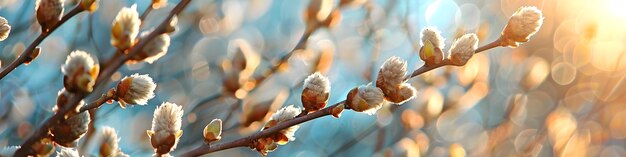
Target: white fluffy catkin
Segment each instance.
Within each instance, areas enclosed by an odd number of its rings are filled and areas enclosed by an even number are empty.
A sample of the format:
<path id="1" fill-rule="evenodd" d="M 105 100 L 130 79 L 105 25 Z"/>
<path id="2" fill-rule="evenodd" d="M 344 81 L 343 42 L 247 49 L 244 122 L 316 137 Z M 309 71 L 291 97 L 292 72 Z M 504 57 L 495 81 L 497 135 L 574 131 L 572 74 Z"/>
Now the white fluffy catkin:
<path id="1" fill-rule="evenodd" d="M 395 56 L 393 56 L 385 61 L 383 65 L 381 66 L 380 71 L 378 75 L 378 79 L 382 79 L 383 80 L 385 85 L 396 86 L 404 82 L 404 78 L 406 74 L 407 70 L 407 62 L 400 58 Z"/>
<path id="2" fill-rule="evenodd" d="M 124 103 L 123 108 L 126 103 L 131 104 L 146 105 L 148 101 L 155 96 L 154 91 L 156 88 L 156 83 L 154 83 L 153 79 L 146 74 L 142 75 L 136 74 L 132 74 L 134 75 L 124 77 L 120 82 L 117 87 L 117 92 L 118 98 Z"/>
<path id="3" fill-rule="evenodd" d="M 352 90 L 348 96 L 347 101 L 347 105 L 353 110 L 357 112 L 362 112 L 371 115 L 375 114 L 383 105 L 384 99 L 384 95 L 381 89 L 371 85 L 361 86 L 356 88 Z"/>
<path id="4" fill-rule="evenodd" d="M 444 44 L 445 38 L 443 38 L 440 31 L 435 27 L 425 27 L 421 32 L 422 46 L 427 41 L 431 42 L 435 47 L 442 49 L 445 47 L 445 42 Z"/>
<path id="5" fill-rule="evenodd" d="M 308 76 L 305 80 L 303 85 L 305 89 L 308 89 L 320 94 L 328 93 L 330 90 L 330 83 L 328 79 L 329 78 L 327 78 L 318 72 Z"/>
<path id="6" fill-rule="evenodd" d="M 449 53 L 449 58 L 452 62 L 453 64 L 458 65 L 465 65 L 469 59 L 473 56 L 478 46 L 478 42 L 479 40 L 476 34 L 472 33 L 470 34 L 466 34 L 461 37 L 458 39 L 453 43 Z"/>
<path id="7" fill-rule="evenodd" d="M 168 50 L 168 48 L 170 44 L 170 36 L 167 34 L 163 33 L 150 40 L 142 49 L 142 52 L 145 57 L 143 60 L 144 61 L 151 64 L 166 54 Z M 147 35 L 151 32 L 143 32 L 141 35 L 140 39 L 143 40 L 147 40 L 149 39 L 146 39 Z"/>
<path id="8" fill-rule="evenodd" d="M 68 76 L 73 74 L 79 71 L 87 72 L 93 68 L 95 63 L 93 58 L 87 52 L 79 50 L 74 50 L 76 51 L 71 52 L 69 56 L 66 59 L 65 63 L 62 67 L 61 70 L 64 75 Z"/>
<path id="9" fill-rule="evenodd" d="M 123 50 L 128 48 L 133 45 L 138 34 L 140 29 L 141 21 L 139 17 L 139 14 L 136 9 L 136 5 L 131 6 L 130 8 L 126 7 L 122 8 L 118 13 L 112 24 L 113 26 L 111 36 L 111 41 L 112 45 L 118 48 Z"/>
<path id="10" fill-rule="evenodd" d="M 103 127 L 100 134 L 101 136 L 101 144 L 100 149 L 102 149 L 98 152 L 102 153 L 100 155 L 110 156 L 114 156 L 119 153 L 119 149 L 118 142 L 119 144 L 119 139 L 115 130 L 116 129 L 106 126 L 104 127 Z"/>
<path id="11" fill-rule="evenodd" d="M 154 112 L 151 131 L 153 132 L 152 138 L 156 138 L 157 144 L 165 144 L 163 143 L 159 143 L 164 141 L 168 136 L 180 135 L 182 132 L 181 128 L 183 111 L 182 107 L 174 103 L 165 102 L 158 107 Z M 170 151 L 175 149 L 178 142 L 178 140 L 176 140 L 170 149 Z"/>
<path id="12" fill-rule="evenodd" d="M 0 41 L 6 40 L 5 39 L 9 36 L 11 29 L 11 27 L 8 22 L 4 17 L 0 16 Z"/>
<path id="13" fill-rule="evenodd" d="M 540 10 L 533 6 L 525 6 L 527 7 L 522 7 L 517 10 L 510 18 L 505 28 L 502 33 L 503 38 L 505 43 L 509 46 L 514 47 L 518 46 L 520 42 L 527 42 L 531 36 L 535 34 L 540 28 L 543 22 L 544 17 Z"/>
<path id="14" fill-rule="evenodd" d="M 301 113 L 301 109 L 298 108 L 292 105 L 290 105 L 282 108 L 277 111 L 277 112 L 273 114 L 270 120 L 274 120 L 278 122 L 278 124 L 285 121 L 293 119 L 295 117 Z M 291 141 L 295 140 L 294 136 L 299 127 L 298 125 L 295 125 L 288 128 L 281 130 L 281 133 L 284 135 Z"/>

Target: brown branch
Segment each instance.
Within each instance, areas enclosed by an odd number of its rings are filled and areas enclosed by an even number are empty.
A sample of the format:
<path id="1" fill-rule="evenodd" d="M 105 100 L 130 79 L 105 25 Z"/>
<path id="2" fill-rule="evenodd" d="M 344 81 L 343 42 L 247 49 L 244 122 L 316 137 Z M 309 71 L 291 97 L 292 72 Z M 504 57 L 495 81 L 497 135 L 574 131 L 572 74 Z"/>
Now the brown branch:
<path id="1" fill-rule="evenodd" d="M 84 10 L 84 9 L 78 5 L 75 7 L 69 12 L 61 18 L 61 20 L 51 27 L 48 31 L 49 32 L 41 32 L 37 38 L 23 51 L 19 57 L 12 62 L 5 68 L 0 72 L 0 80 L 1 80 L 7 75 L 15 69 L 26 62 L 29 58 L 33 52 L 33 51 L 38 45 L 58 28 L 63 24 L 76 15 Z"/>
<path id="2" fill-rule="evenodd" d="M 98 108 L 104 104 L 105 103 L 111 100 L 114 100 L 116 96 L 115 95 L 115 89 L 110 89 L 107 93 L 101 94 L 103 95 L 93 102 L 80 108 L 79 113 L 81 112 L 85 112 L 85 111 Z"/>
<path id="3" fill-rule="evenodd" d="M 248 146 L 254 141 L 259 138 L 266 137 L 286 128 L 308 121 L 329 115 L 331 115 L 331 110 L 335 107 L 345 102 L 346 101 L 342 101 L 318 111 L 280 123 L 277 125 L 269 128 L 262 131 L 249 136 L 231 142 L 221 143 L 209 146 L 210 145 L 202 145 L 195 149 L 185 153 L 179 156 L 188 157 L 197 156 L 214 152 L 233 148 L 240 147 Z"/>
<path id="4" fill-rule="evenodd" d="M 154 8 L 153 8 L 151 4 L 142 14 L 140 17 L 140 20 L 143 21 L 145 20 L 148 15 Z"/>
<path id="5" fill-rule="evenodd" d="M 257 139 L 269 136 L 289 127 L 305 122 L 329 115 L 331 115 L 331 110 L 335 107 L 345 102 L 344 100 L 333 105 L 327 107 L 321 110 L 316 111 L 303 116 L 299 116 L 287 121 L 285 121 L 273 127 L 271 127 L 260 132 L 229 142 L 212 145 L 208 145 L 204 144 L 200 146 L 181 155 L 181 156 L 186 157 L 199 156 L 205 154 L 233 148 L 249 146 Z M 449 60 L 445 60 L 442 63 L 437 65 L 428 67 L 424 66 L 416 70 L 410 75 L 405 79 L 407 80 L 421 74 L 440 67 L 447 65 L 452 65 Z M 500 38 L 491 43 L 481 47 L 474 52 L 477 53 L 499 46 Z"/>
<path id="6" fill-rule="evenodd" d="M 16 152 L 15 156 L 26 156 L 30 153 L 32 145 L 37 142 L 42 138 L 46 136 L 50 127 L 59 120 L 68 112 L 77 106 L 79 102 L 90 93 L 73 93 L 69 98 L 66 105 L 62 108 L 55 114 L 51 117 L 46 120 L 21 146 Z M 128 55 L 125 55 L 118 60 L 113 61 L 98 77 L 96 81 L 96 86 L 97 86 L 110 77 L 120 67 L 128 60 L 135 55 L 146 45 L 148 40 L 142 40 L 129 51 Z M 158 27 L 148 35 L 146 39 L 151 39 L 165 32 L 166 25 L 169 25 L 171 18 L 175 15 L 179 13 L 189 4 L 191 0 L 182 0 L 170 13 L 164 21 L 160 23 Z"/>

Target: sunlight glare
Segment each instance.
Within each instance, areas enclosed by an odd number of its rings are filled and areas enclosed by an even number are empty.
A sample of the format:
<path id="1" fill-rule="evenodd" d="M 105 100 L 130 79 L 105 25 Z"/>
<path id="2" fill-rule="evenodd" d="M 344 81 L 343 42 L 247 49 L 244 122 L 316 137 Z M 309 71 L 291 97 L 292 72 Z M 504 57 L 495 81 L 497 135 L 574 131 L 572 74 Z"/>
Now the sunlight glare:
<path id="1" fill-rule="evenodd" d="M 622 7 L 625 6 L 626 6 L 626 0 L 607 0 L 606 3 L 608 10 L 614 15 L 622 18 L 626 18 L 626 10 Z"/>

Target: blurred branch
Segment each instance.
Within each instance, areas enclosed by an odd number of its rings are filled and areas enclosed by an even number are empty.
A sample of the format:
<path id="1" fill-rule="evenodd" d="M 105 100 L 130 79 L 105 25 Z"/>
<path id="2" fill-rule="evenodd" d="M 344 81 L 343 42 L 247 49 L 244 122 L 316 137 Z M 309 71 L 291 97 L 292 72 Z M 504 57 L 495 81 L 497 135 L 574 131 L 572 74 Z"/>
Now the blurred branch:
<path id="1" fill-rule="evenodd" d="M 376 131 L 381 128 L 383 128 L 378 124 L 380 123 L 375 123 L 369 127 L 365 130 L 360 133 L 349 141 L 343 144 L 338 148 L 329 154 L 329 156 L 335 156 L 339 153 L 348 149 L 355 145 L 360 141 L 366 137 L 367 137 L 372 133 Z"/>
<path id="2" fill-rule="evenodd" d="M 146 9 L 141 15 L 140 18 L 141 21 L 144 21 L 148 15 L 153 9 L 152 5 L 151 5 L 147 8 Z"/>
<path id="3" fill-rule="evenodd" d="M 33 144 L 38 141 L 42 138 L 47 135 L 48 131 L 51 126 L 62 118 L 70 111 L 77 106 L 79 102 L 90 93 L 75 93 L 70 96 L 66 104 L 55 114 L 44 122 L 42 126 L 37 129 L 21 146 L 16 152 L 16 156 L 27 156 Z M 123 56 L 116 60 L 111 63 L 112 65 L 107 66 L 105 70 L 100 74 L 96 80 L 96 86 L 102 83 L 110 77 L 119 68 L 127 61 L 132 57 L 138 53 L 150 40 L 141 40 L 138 44 L 132 47 L 128 54 Z M 181 12 L 192 0 L 182 0 L 176 7 L 175 6 L 165 20 L 164 20 L 145 38 L 148 39 L 152 39 L 161 34 L 165 32 L 166 26 L 168 26 L 172 17 Z M 71 15 L 74 10 L 67 14 Z M 63 16 L 65 20 L 70 19 Z"/>
<path id="4" fill-rule="evenodd" d="M 12 62 L 5 68 L 0 72 L 0 80 L 2 79 L 11 72 L 19 66 L 28 61 L 35 48 L 47 37 L 63 24 L 76 15 L 85 10 L 79 5 L 75 7 L 69 12 L 61 18 L 61 20 L 51 27 L 48 32 L 41 32 L 39 36 L 21 53 L 19 57 Z"/>

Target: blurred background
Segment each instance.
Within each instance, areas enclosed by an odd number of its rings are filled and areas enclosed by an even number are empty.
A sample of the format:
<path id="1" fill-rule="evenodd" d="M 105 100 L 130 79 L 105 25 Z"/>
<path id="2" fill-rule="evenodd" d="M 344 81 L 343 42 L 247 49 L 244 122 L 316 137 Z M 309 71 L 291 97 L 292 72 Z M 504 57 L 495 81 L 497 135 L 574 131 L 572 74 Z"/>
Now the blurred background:
<path id="1" fill-rule="evenodd" d="M 309 39 L 305 50 L 296 51 L 285 66 L 261 83 L 245 82 L 245 87 L 252 89 L 229 92 L 225 86 L 231 81 L 232 65 L 246 64 L 242 78 L 259 76 L 293 48 L 304 31 L 303 13 L 310 1 L 278 0 L 194 0 L 178 17 L 178 28 L 172 39 L 167 55 L 152 64 L 143 63 L 124 66 L 111 77 L 110 88 L 122 77 L 136 73 L 149 74 L 157 83 L 156 97 L 146 106 L 132 106 L 122 109 L 115 103 L 101 107 L 93 118 L 95 130 L 109 125 L 118 131 L 122 151 L 133 156 L 149 156 L 154 153 L 145 130 L 150 130 L 153 110 L 164 101 L 175 102 L 184 107 L 183 127 L 184 133 L 173 156 L 202 144 L 202 128 L 214 118 L 225 119 L 225 131 L 220 142 L 227 142 L 257 132 L 273 112 L 282 106 L 299 105 L 303 78 L 317 70 L 329 77 L 332 87 L 329 104 L 343 100 L 351 88 L 371 82 L 377 75 L 378 69 L 388 57 L 397 56 L 408 60 L 410 72 L 424 64 L 418 57 L 420 29 L 433 25 L 442 31 L 448 46 L 455 38 L 467 33 L 478 33 L 482 45 L 498 38 L 510 15 L 522 6 L 535 6 L 543 11 L 545 19 L 540 31 L 528 42 L 517 48 L 497 48 L 475 55 L 465 67 L 443 67 L 408 81 L 419 91 L 416 98 L 400 106 L 387 105 L 374 116 L 346 110 L 340 119 L 325 117 L 304 123 L 296 133 L 296 140 L 278 148 L 267 156 L 514 156 L 526 154 L 538 156 L 624 156 L 626 152 L 626 86 L 623 82 L 626 75 L 625 53 L 626 49 L 626 0 L 368 0 L 363 4 L 341 9 L 341 20 L 334 28 L 317 30 Z M 119 9 L 136 4 L 140 14 L 151 4 L 149 0 L 129 0 L 109 1 L 103 0 L 94 14 L 82 13 L 63 25 L 41 44 L 42 54 L 29 65 L 20 67 L 0 81 L 0 147 L 20 144 L 47 118 L 51 116 L 57 93 L 62 87 L 61 65 L 72 50 L 86 50 L 103 63 L 116 51 L 110 44 L 111 24 Z M 1 0 L 0 15 L 6 18 L 13 28 L 7 40 L 0 42 L 0 62 L 3 68 L 17 57 L 40 32 L 34 13 L 35 0 Z M 150 12 L 141 30 L 148 30 L 160 23 L 179 0 L 169 0 L 169 6 Z M 97 133 L 82 139 L 78 147 L 85 156 L 97 156 Z M 207 156 L 259 156 L 258 152 L 245 148 L 235 148 Z M 66 0 L 66 12 L 75 5 L 75 0 Z"/>

